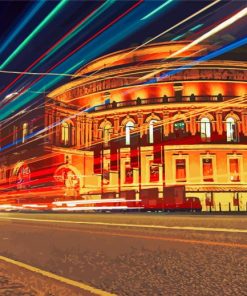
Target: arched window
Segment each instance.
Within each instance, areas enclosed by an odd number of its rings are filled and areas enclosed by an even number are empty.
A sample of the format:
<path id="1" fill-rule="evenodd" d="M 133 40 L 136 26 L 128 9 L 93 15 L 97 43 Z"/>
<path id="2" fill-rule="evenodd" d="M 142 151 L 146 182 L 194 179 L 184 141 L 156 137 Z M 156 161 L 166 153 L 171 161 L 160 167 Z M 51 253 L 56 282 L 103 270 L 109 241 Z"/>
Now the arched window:
<path id="1" fill-rule="evenodd" d="M 156 122 L 157 124 L 157 120 L 150 120 L 149 125 L 149 143 L 152 144 L 154 143 L 154 126 Z"/>
<path id="2" fill-rule="evenodd" d="M 200 125 L 201 139 L 204 141 L 209 141 L 211 137 L 211 125 L 210 121 L 207 117 L 203 117 L 202 119 L 201 117 Z"/>
<path id="3" fill-rule="evenodd" d="M 109 145 L 108 144 L 110 140 L 110 133 L 112 126 L 110 124 L 106 124 L 103 129 L 103 140 L 105 145 Z"/>
<path id="4" fill-rule="evenodd" d="M 125 128 L 125 143 L 126 145 L 130 145 L 130 134 L 132 129 L 133 131 L 134 127 L 134 123 L 131 121 L 130 121 L 126 123 Z"/>
<path id="5" fill-rule="evenodd" d="M 22 142 L 23 144 L 26 140 L 26 136 L 28 135 L 28 123 L 24 123 L 22 127 Z"/>
<path id="6" fill-rule="evenodd" d="M 68 146 L 70 141 L 70 124 L 68 122 L 64 121 L 62 123 L 61 129 L 61 133 L 62 139 L 61 137 L 62 143 L 63 145 Z"/>
<path id="7" fill-rule="evenodd" d="M 226 120 L 226 130 L 227 138 L 227 142 L 236 142 L 237 140 L 237 130 L 236 123 L 234 119 L 235 118 L 229 117 Z"/>
<path id="8" fill-rule="evenodd" d="M 185 133 L 186 129 L 185 122 L 184 120 L 181 120 L 174 123 L 174 132 L 176 136 L 179 136 Z"/>

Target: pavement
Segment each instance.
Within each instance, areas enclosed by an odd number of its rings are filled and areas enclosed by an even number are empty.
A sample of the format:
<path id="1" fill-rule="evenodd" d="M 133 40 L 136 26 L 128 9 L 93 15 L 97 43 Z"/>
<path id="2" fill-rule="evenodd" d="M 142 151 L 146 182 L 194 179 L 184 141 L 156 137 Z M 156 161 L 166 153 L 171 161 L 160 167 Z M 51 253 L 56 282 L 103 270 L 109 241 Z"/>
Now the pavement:
<path id="1" fill-rule="evenodd" d="M 79 289 L 73 286 L 67 285 L 64 283 L 41 275 L 31 271 L 26 270 L 11 263 L 8 263 L 4 261 L 0 261 L 0 295 L 3 296 L 54 296 L 59 295 L 63 296 L 72 295 L 96 295 L 87 291 Z"/>
<path id="2" fill-rule="evenodd" d="M 104 295 L 108 294 L 135 296 L 146 295 L 247 295 L 246 275 L 247 271 L 247 216 L 221 216 L 149 214 L 25 214 L 16 213 L 6 214 L 0 213 L 0 255 L 16 261 L 9 263 L 0 259 L 0 295 Z M 6 282 L 15 285 L 12 291 L 23 290 L 22 294 L 5 294 L 4 286 Z M 26 264 L 27 268 L 17 266 L 15 262 Z M 30 275 L 35 278 L 30 283 Z M 57 280 L 54 275 L 62 278 Z M 37 280 L 39 284 L 33 285 Z"/>

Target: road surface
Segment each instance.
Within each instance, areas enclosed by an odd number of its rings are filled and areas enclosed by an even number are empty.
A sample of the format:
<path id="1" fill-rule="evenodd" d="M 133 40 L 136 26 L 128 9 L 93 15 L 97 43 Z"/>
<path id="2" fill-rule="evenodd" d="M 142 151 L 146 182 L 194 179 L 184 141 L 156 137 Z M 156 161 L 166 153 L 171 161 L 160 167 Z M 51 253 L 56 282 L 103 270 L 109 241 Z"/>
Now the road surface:
<path id="1" fill-rule="evenodd" d="M 246 277 L 247 273 L 247 216 L 229 216 L 137 214 L 40 214 L 0 213 L 0 295 L 105 295 L 109 294 L 134 296 L 145 295 L 247 295 Z M 27 294 L 4 294 L 4 281 L 8 283 L 9 287 L 22 283 L 22 287 L 12 289 L 13 292 L 22 289 Z M 31 273 L 33 280 L 29 280 Z M 10 259 L 14 262 L 5 262 Z"/>

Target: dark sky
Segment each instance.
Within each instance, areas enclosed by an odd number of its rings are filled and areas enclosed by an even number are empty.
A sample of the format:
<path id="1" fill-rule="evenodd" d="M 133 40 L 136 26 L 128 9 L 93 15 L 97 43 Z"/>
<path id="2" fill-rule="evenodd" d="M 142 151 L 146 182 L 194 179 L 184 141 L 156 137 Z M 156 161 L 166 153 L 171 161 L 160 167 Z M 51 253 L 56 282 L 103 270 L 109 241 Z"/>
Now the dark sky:
<path id="1" fill-rule="evenodd" d="M 140 3 L 136 1 L 70 1 L 62 3 L 62 1 L 0 1 L 0 70 L 40 72 L 72 73 L 91 60 L 113 51 L 139 45 L 161 33 L 211 3 L 212 1 L 196 1 L 176 0 L 172 1 L 165 7 L 161 7 L 166 1 L 147 0 Z M 245 7 L 245 1 L 220 1 L 219 3 L 182 25 L 159 38 L 154 41 L 169 41 L 175 38 L 179 40 L 194 40 Z M 6 95 L 21 88 L 29 87 L 32 82 L 32 90 L 38 91 L 43 89 L 50 90 L 65 82 L 67 78 L 62 78 L 52 81 L 53 77 L 45 78 L 38 83 L 34 82 L 40 76 L 32 76 L 24 75 L 13 83 L 14 79 L 18 78 L 18 74 L 6 74 L 0 73 L 0 100 L 4 99 Z M 247 23 L 245 18 L 210 38 L 206 41 L 221 47 L 245 37 Z M 61 41 L 61 37 L 65 42 L 50 55 L 45 54 Z M 42 25 L 44 21 L 53 11 L 54 15 Z M 77 25 L 79 29 L 72 34 L 72 29 Z M 240 48 L 243 58 L 245 54 L 245 48 Z M 234 52 L 236 57 L 240 57 L 239 50 Z M 231 58 L 232 52 L 226 56 Z M 199 25 L 197 29 L 192 29 Z M 41 59 L 42 54 L 45 59 Z"/>

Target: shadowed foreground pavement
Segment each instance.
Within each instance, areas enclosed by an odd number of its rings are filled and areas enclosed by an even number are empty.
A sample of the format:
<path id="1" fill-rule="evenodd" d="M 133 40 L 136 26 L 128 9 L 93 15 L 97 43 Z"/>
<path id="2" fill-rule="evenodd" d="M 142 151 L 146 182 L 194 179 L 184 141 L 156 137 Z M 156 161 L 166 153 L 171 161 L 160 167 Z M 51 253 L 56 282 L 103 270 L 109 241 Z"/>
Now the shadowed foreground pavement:
<path id="1" fill-rule="evenodd" d="M 0 295 L 3 296 L 54 296 L 58 295 L 64 296 L 73 295 L 84 295 L 86 296 L 95 295 L 85 291 L 81 294 L 81 291 L 78 289 L 64 284 L 55 280 L 50 279 L 41 275 L 36 274 L 19 267 L 16 267 L 15 265 L 4 262 L 0 262 Z"/>
<path id="2" fill-rule="evenodd" d="M 54 273 L 118 295 L 241 295 L 247 295 L 246 275 L 247 271 L 247 233 L 222 231 L 218 232 L 190 230 L 142 228 L 115 226 L 33 221 L 11 220 L 1 218 L 47 219 L 77 221 L 90 221 L 173 226 L 186 226 L 237 229 L 247 230 L 247 216 L 203 216 L 136 214 L 78 214 L 74 215 L 50 214 L 0 214 L 0 255 L 8 257 Z M 54 294 L 36 294 L 40 295 L 89 295 L 82 291 L 72 289 L 69 294 L 63 294 L 62 289 Z M 32 293 L 32 285 L 25 282 L 26 290 Z M 3 277 L 0 272 L 0 285 Z M 0 295 L 16 295 L 14 294 L 1 294 L 0 286 Z M 37 295 L 35 294 L 15 294 L 19 295 Z M 60 283 L 53 282 L 59 288 Z M 61 284 L 65 288 L 65 284 Z"/>

